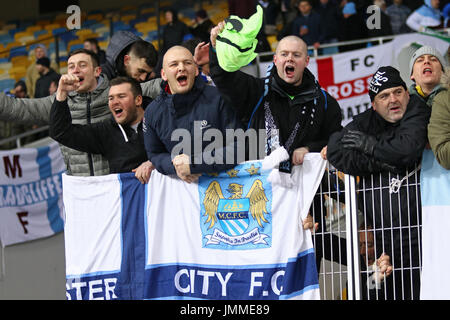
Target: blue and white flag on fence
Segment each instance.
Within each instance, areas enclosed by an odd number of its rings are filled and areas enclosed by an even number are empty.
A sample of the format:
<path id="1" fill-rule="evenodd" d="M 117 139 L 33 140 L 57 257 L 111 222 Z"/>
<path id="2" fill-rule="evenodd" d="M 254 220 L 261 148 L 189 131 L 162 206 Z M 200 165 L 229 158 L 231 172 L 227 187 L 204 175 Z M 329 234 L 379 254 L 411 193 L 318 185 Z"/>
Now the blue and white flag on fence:
<path id="1" fill-rule="evenodd" d="M 63 176 L 64 200 L 66 211 L 65 239 L 66 251 L 66 295 L 68 299 L 291 299 L 320 299 L 319 288 L 314 252 L 310 231 L 303 229 L 302 221 L 306 216 L 325 169 L 325 161 L 317 154 L 308 154 L 303 165 L 294 167 L 293 177 L 297 184 L 289 189 L 267 182 L 268 172 L 262 172 L 260 161 L 246 162 L 229 171 L 214 175 L 202 175 L 197 183 L 188 184 L 173 176 L 165 176 L 154 170 L 147 185 L 142 185 L 131 173 L 96 177 L 83 177 Z"/>
<path id="2" fill-rule="evenodd" d="M 65 170 L 65 166 L 58 143 L 54 142 L 48 146 L 37 148 L 24 148 L 5 151 L 0 151 L 0 239 L 3 247 L 5 246 L 50 236 L 63 230 L 64 224 L 64 211 L 62 197 L 62 174 Z"/>
<path id="3" fill-rule="evenodd" d="M 422 161 L 420 182 L 421 180 L 422 218 L 422 265 L 421 288 L 420 299 L 425 300 L 450 299 L 450 274 L 448 268 L 450 261 L 448 257 L 450 249 L 450 171 L 440 166 L 431 149 L 426 149 L 423 154 Z"/>

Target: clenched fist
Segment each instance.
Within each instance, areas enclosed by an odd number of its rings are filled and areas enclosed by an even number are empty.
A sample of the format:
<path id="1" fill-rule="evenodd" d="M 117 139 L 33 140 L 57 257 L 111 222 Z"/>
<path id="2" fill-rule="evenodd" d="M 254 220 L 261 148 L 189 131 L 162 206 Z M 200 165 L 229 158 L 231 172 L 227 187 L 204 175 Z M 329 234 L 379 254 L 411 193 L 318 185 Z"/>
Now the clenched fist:
<path id="1" fill-rule="evenodd" d="M 58 88 L 56 94 L 56 99 L 61 102 L 66 100 L 68 92 L 75 91 L 79 88 L 80 84 L 80 80 L 76 75 L 68 74 L 64 74 L 66 75 L 62 75 L 59 81 Z"/>

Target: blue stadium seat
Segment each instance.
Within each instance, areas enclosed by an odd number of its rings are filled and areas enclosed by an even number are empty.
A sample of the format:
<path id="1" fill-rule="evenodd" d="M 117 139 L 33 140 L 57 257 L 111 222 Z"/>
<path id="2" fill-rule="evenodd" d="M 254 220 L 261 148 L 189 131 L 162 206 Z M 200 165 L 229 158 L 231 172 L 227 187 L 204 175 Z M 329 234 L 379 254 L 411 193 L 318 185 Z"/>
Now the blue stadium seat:
<path id="1" fill-rule="evenodd" d="M 0 80 L 0 88 L 1 92 L 5 92 L 5 90 L 9 90 L 13 89 L 14 85 L 16 81 L 13 79 L 2 79 L 4 80 Z"/>
<path id="2" fill-rule="evenodd" d="M 8 30 L 9 33 L 11 37 L 14 37 L 15 34 L 19 32 L 25 31 L 26 28 L 15 28 L 17 29 L 12 29 Z"/>
<path id="3" fill-rule="evenodd" d="M 74 50 L 81 49 L 85 46 L 82 43 L 80 44 L 72 44 L 68 49 L 69 53 L 70 52 Z"/>
<path id="4" fill-rule="evenodd" d="M 82 23 L 82 27 L 83 29 L 86 28 L 91 28 L 89 27 L 95 24 L 99 22 L 98 21 L 93 19 L 91 20 L 87 20 Z"/>
<path id="5" fill-rule="evenodd" d="M 64 33 L 68 31 L 66 28 L 60 27 L 62 28 L 57 28 L 52 30 L 52 34 L 54 35 Z"/>
<path id="6" fill-rule="evenodd" d="M 26 47 L 15 47 L 10 50 L 9 59 L 13 58 L 14 57 L 23 56 L 28 57 L 28 49 L 27 51 Z"/>
<path id="7" fill-rule="evenodd" d="M 60 35 L 60 39 L 65 43 L 66 47 L 68 43 L 72 40 L 78 39 L 78 36 L 76 35 L 72 32 L 68 32 Z M 61 44 L 61 41 L 60 42 Z"/>
<path id="8" fill-rule="evenodd" d="M 39 30 L 34 32 L 34 37 L 37 38 L 41 35 L 44 34 L 48 34 L 48 31 L 46 30 Z"/>
<path id="9" fill-rule="evenodd" d="M 159 31 L 156 30 L 148 32 L 147 37 L 148 41 L 151 41 L 149 42 L 156 40 L 158 40 L 158 32 Z"/>
<path id="10" fill-rule="evenodd" d="M 138 17 L 140 18 L 134 19 L 129 21 L 129 25 L 134 28 L 136 26 L 134 25 L 141 22 L 145 22 L 147 19 L 142 17 Z"/>

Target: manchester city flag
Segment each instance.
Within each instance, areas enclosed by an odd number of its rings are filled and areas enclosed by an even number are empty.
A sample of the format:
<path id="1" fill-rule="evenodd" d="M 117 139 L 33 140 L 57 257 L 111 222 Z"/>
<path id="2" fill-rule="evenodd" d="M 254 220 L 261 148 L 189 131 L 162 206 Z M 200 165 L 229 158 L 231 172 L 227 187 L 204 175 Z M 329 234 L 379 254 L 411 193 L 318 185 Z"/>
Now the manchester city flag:
<path id="1" fill-rule="evenodd" d="M 325 161 L 317 154 L 308 154 L 303 165 L 294 167 L 292 175 L 295 185 L 291 189 L 267 181 L 269 171 L 262 171 L 262 161 L 245 162 L 228 171 L 201 176 L 198 183 L 186 183 L 174 176 L 165 176 L 154 170 L 147 185 L 143 185 L 131 174 L 112 175 L 100 177 L 81 177 L 63 176 L 66 223 L 65 227 L 67 299 L 232 299 L 236 300 L 265 299 L 319 299 L 318 278 L 310 230 L 303 230 L 302 221 L 306 216 L 325 169 Z"/>
<path id="2" fill-rule="evenodd" d="M 64 211 L 62 197 L 62 185 L 61 176 L 65 169 L 64 162 L 58 144 L 54 142 L 48 146 L 37 148 L 23 148 L 0 152 L 0 239 L 3 246 L 29 241 L 53 235 L 62 231 L 64 226 Z"/>

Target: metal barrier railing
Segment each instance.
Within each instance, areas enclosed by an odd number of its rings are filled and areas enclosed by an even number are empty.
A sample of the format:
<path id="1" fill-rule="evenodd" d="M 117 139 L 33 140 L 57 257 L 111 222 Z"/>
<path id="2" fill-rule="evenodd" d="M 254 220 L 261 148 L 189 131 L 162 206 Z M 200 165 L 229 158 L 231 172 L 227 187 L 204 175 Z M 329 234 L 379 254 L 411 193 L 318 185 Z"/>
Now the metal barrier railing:
<path id="1" fill-rule="evenodd" d="M 419 299 L 420 290 L 421 250 L 421 227 L 420 174 L 419 168 L 408 173 L 404 177 L 392 174 L 376 174 L 366 177 L 355 177 L 343 174 L 328 166 L 310 211 L 313 219 L 320 224 L 313 236 L 322 299 L 329 300 L 343 299 L 356 300 L 402 300 Z M 388 256 L 393 272 L 385 278 L 380 274 L 376 261 L 384 254 Z M 402 181 L 401 186 L 397 188 L 398 182 Z"/>
<path id="2" fill-rule="evenodd" d="M 23 145 L 21 141 L 21 139 L 26 138 L 35 134 L 43 132 L 48 131 L 49 127 L 50 126 L 46 125 L 35 129 L 29 130 L 20 134 L 3 139 L 0 140 L 0 146 L 14 142 L 16 143 L 16 148 L 21 148 Z"/>

